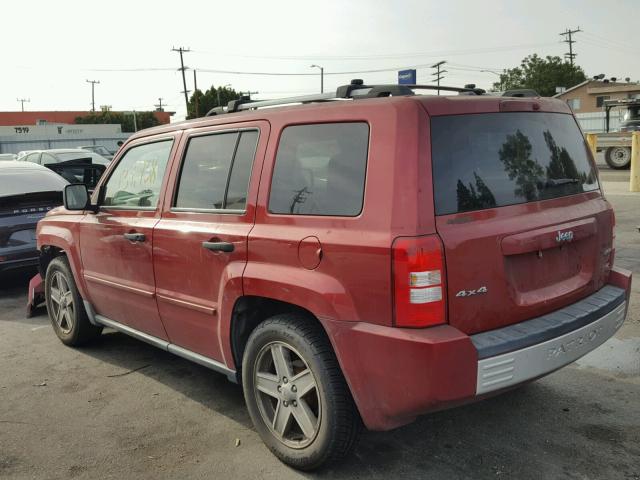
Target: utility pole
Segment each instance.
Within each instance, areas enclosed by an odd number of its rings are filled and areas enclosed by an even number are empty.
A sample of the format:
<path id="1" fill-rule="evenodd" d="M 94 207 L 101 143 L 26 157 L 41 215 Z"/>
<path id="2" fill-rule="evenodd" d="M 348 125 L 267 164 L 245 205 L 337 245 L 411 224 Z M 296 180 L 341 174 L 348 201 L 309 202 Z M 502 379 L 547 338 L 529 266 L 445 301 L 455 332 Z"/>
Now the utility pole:
<path id="1" fill-rule="evenodd" d="M 91 83 L 92 101 L 92 112 L 95 112 L 95 99 L 94 92 L 95 84 L 99 84 L 100 82 L 101 81 L 91 80 L 86 80 L 87 83 Z"/>
<path id="2" fill-rule="evenodd" d="M 30 102 L 30 99 L 26 99 L 22 98 L 23 99 L 17 99 L 17 101 L 21 103 L 21 109 L 23 113 L 24 111 L 24 103 L 27 102 L 27 103 Z"/>
<path id="3" fill-rule="evenodd" d="M 443 74 L 447 72 L 446 70 L 441 70 L 441 66 L 447 62 L 443 60 L 431 66 L 430 68 L 435 68 L 436 70 L 437 71 L 431 74 L 437 77 L 434 81 L 437 81 L 438 90 L 437 91 L 438 95 L 440 95 L 440 89 L 439 91 L 440 84 L 440 80 L 444 78 Z"/>
<path id="4" fill-rule="evenodd" d="M 159 97 L 158 100 L 159 100 L 159 104 L 155 104 L 154 106 L 158 109 L 155 111 L 163 112 L 163 106 L 162 102 L 163 98 L 161 97 Z"/>
<path id="5" fill-rule="evenodd" d="M 566 29 L 565 32 L 558 34 L 566 38 L 562 41 L 569 44 L 569 52 L 565 54 L 565 59 L 568 58 L 572 66 L 574 65 L 574 58 L 578 55 L 573 53 L 573 43 L 576 43 L 572 36 L 574 34 L 583 31 L 579 27 L 573 30 L 569 29 Z"/>
<path id="6" fill-rule="evenodd" d="M 195 118 L 199 118 L 199 110 L 198 95 L 197 86 L 196 69 L 193 70 L 194 84 L 194 90 L 195 110 Z"/>
<path id="7" fill-rule="evenodd" d="M 175 47 L 171 50 L 177 52 L 181 55 L 180 56 L 181 68 L 177 69 L 182 72 L 183 86 L 184 90 L 183 91 L 185 98 L 185 104 L 187 111 L 188 116 L 188 95 L 189 91 L 187 90 L 186 83 L 185 71 L 188 67 L 184 67 L 183 56 L 184 53 L 190 52 L 190 49 L 186 49 L 182 47 L 176 49 Z"/>

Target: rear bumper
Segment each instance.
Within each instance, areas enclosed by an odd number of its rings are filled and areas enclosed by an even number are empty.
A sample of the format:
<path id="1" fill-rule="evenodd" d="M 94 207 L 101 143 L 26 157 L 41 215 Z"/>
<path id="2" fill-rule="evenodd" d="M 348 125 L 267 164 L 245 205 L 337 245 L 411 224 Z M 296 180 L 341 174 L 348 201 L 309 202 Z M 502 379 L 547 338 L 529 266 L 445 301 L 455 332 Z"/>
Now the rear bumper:
<path id="1" fill-rule="evenodd" d="M 615 334 L 625 320 L 627 302 L 623 301 L 611 311 L 605 314 L 594 321 L 567 333 L 536 344 L 502 354 L 480 359 L 477 365 L 476 395 L 480 395 L 510 387 L 535 379 L 550 373 L 576 360 L 599 346 Z"/>
<path id="2" fill-rule="evenodd" d="M 489 332 L 469 336 L 448 325 L 424 329 L 404 329 L 360 323 L 329 322 L 330 334 L 342 368 L 365 425 L 371 430 L 387 430 L 413 421 L 418 415 L 473 401 L 548 374 L 572 362 L 601 345 L 620 328 L 626 315 L 631 282 L 631 273 L 620 269 L 613 269 L 609 284 L 591 296 L 550 314 Z"/>

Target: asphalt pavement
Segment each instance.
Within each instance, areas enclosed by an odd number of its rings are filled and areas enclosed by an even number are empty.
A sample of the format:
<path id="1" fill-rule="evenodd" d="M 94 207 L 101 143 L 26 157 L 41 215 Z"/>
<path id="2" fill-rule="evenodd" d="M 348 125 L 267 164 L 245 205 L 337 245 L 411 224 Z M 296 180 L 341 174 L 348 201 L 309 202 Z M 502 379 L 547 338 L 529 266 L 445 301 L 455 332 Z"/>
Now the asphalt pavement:
<path id="1" fill-rule="evenodd" d="M 104 334 L 100 343 L 79 350 L 66 347 L 56 339 L 44 310 L 31 319 L 25 318 L 26 288 L 30 273 L 0 278 L 0 479 L 163 479 L 290 478 L 389 479 L 401 478 L 440 479 L 640 479 L 640 232 L 640 194 L 628 193 L 628 173 L 600 168 L 606 196 L 615 207 L 617 217 L 616 264 L 634 271 L 635 280 L 628 320 L 615 337 L 578 362 L 543 379 L 503 395 L 474 404 L 421 417 L 411 425 L 386 433 L 365 432 L 351 457 L 316 474 L 302 474 L 283 465 L 266 449 L 250 423 L 240 387 L 228 382 L 224 376 L 115 332 Z"/>

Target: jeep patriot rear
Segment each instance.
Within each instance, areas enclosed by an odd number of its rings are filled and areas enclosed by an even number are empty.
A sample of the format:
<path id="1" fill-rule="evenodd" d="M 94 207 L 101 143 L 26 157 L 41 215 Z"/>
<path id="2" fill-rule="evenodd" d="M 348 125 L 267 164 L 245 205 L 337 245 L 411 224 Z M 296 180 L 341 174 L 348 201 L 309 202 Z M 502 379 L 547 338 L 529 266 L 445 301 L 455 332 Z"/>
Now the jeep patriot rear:
<path id="1" fill-rule="evenodd" d="M 137 132 L 119 151 L 90 199 L 83 185 L 69 185 L 65 192 L 65 206 L 50 212 L 37 226 L 48 311 L 57 335 L 66 345 L 78 345 L 99 336 L 103 327 L 110 327 L 211 368 L 242 384 L 249 413 L 260 436 L 277 457 L 297 468 L 310 470 L 347 453 L 355 443 L 361 420 L 368 429 L 387 430 L 413 421 L 418 415 L 482 398 L 539 378 L 579 358 L 611 337 L 624 322 L 630 289 L 631 273 L 614 267 L 614 215 L 599 186 L 596 166 L 568 106 L 554 99 L 490 97 L 477 90 L 454 89 L 456 96 L 413 95 L 421 87 L 367 86 L 355 82 L 330 95 L 290 99 L 279 103 L 303 103 L 272 108 L 279 102 L 234 102 L 204 118 Z"/>

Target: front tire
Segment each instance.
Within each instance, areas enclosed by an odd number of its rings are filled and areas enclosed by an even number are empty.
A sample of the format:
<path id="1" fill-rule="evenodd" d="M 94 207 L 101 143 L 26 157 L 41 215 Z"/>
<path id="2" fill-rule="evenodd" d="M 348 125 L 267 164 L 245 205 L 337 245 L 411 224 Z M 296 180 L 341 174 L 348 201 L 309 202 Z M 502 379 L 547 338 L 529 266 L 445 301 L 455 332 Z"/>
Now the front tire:
<path id="1" fill-rule="evenodd" d="M 54 330 L 59 339 L 65 344 L 71 346 L 79 346 L 98 338 L 102 331 L 102 327 L 98 327 L 90 323 L 80 295 L 77 289 L 67 258 L 60 255 L 52 260 L 47 269 L 45 281 L 45 297 L 48 314 Z"/>
<path id="2" fill-rule="evenodd" d="M 353 448 L 360 430 L 361 422 L 349 390 L 330 344 L 323 330 L 314 322 L 302 316 L 291 314 L 281 314 L 264 321 L 252 333 L 248 340 L 242 364 L 242 379 L 246 404 L 255 427 L 267 447 L 284 463 L 301 470 L 314 470 L 329 462 L 346 456 Z"/>

